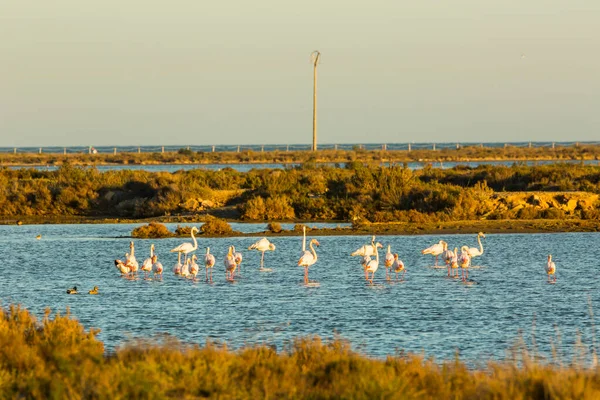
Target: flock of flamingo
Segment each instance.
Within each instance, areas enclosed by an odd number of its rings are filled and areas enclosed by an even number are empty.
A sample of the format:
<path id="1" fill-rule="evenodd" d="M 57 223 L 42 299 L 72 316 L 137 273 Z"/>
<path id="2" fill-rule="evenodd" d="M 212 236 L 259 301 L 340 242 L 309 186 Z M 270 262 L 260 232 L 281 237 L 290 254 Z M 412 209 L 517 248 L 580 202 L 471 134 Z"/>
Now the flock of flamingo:
<path id="1" fill-rule="evenodd" d="M 447 268 L 449 277 L 469 283 L 468 273 L 472 259 L 482 255 L 484 251 L 481 239 L 486 236 L 480 231 L 477 236 L 478 247 L 462 246 L 459 253 L 457 248 L 450 250 L 447 243 L 443 240 L 425 249 L 421 253 L 435 256 L 435 263 L 434 268 Z M 114 263 L 119 272 L 126 277 L 133 278 L 139 270 L 143 271 L 147 280 L 151 272 L 156 277 L 162 277 L 164 269 L 154 251 L 154 244 L 150 248 L 150 257 L 143 261 L 141 268 L 136 260 L 134 242 L 130 242 L 130 251 L 126 253 L 124 260 L 116 259 Z M 195 235 L 199 230 L 194 226 L 191 230 L 192 243 L 186 242 L 170 250 L 178 254 L 178 258 L 173 270 L 174 274 L 190 279 L 196 280 L 200 268 L 197 262 L 197 256 L 193 253 L 199 248 Z M 371 243 L 363 246 L 350 254 L 359 257 L 366 279 L 371 285 L 380 262 L 379 250 L 383 245 L 375 240 L 373 235 Z M 308 275 L 309 267 L 317 263 L 318 257 L 313 245 L 320 246 L 319 240 L 312 238 L 309 243 L 310 250 L 306 250 L 306 227 L 303 231 L 302 251 L 297 265 L 304 268 L 304 284 L 310 286 L 319 285 L 310 281 Z M 402 274 L 400 281 L 404 280 L 406 269 L 404 264 L 397 253 L 391 253 L 391 245 L 388 245 L 384 260 L 387 281 L 391 280 L 391 272 L 395 273 L 395 280 L 399 281 L 399 274 Z M 236 274 L 241 272 L 242 254 L 236 250 L 234 246 L 229 246 L 228 252 L 224 259 L 226 280 L 234 281 Z M 260 271 L 271 271 L 264 268 L 264 254 L 268 251 L 274 251 L 277 247 L 266 238 L 262 238 L 247 249 L 261 252 Z M 212 273 L 216 260 L 207 246 L 204 262 L 206 281 L 212 283 Z M 548 276 L 548 283 L 556 283 L 556 267 L 550 254 L 545 269 Z M 438 267 L 438 258 L 441 254 L 445 266 Z M 461 270 L 460 278 L 458 272 L 459 266 Z M 181 260 L 182 254 L 184 258 L 183 264 Z"/>

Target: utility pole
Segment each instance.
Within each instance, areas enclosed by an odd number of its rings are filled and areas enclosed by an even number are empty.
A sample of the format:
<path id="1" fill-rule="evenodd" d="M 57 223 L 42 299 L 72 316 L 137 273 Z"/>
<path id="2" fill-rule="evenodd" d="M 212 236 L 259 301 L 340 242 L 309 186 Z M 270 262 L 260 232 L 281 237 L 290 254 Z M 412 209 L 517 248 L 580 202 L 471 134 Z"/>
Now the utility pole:
<path id="1" fill-rule="evenodd" d="M 312 151 L 317 151 L 317 68 L 321 53 L 319 51 L 315 50 L 311 55 L 312 60 L 314 68 L 313 89 L 313 138 Z"/>

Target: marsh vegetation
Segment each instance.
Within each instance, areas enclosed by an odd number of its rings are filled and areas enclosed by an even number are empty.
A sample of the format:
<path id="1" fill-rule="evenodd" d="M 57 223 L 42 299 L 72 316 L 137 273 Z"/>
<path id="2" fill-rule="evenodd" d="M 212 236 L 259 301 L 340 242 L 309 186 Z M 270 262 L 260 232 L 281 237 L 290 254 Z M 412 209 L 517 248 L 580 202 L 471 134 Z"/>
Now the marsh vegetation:
<path id="1" fill-rule="evenodd" d="M 247 221 L 349 221 L 357 224 L 398 222 L 421 224 L 437 222 L 488 220 L 597 220 L 599 216 L 600 167 L 563 164 L 539 166 L 501 166 L 457 167 L 447 170 L 428 168 L 414 171 L 399 165 L 388 167 L 352 162 L 345 168 L 317 167 L 310 163 L 297 168 L 241 172 L 226 168 L 219 171 L 195 170 L 172 173 L 122 170 L 101 172 L 92 167 L 63 166 L 56 171 L 16 170 L 0 169 L 0 211 L 4 219 L 31 216 L 48 219 L 72 216 L 139 219 L 169 216 L 200 216 L 212 215 Z"/>
<path id="2" fill-rule="evenodd" d="M 27 311 L 15 306 L 0 310 L 0 373 L 0 398 L 13 398 L 205 398 L 435 398 L 439 399 L 596 398 L 600 395 L 600 376 L 595 368 L 587 368 L 580 357 L 563 364 L 538 360 L 519 342 L 514 346 L 512 360 L 486 364 L 474 370 L 459 360 L 442 362 L 415 355 L 399 353 L 384 359 L 369 358 L 353 351 L 347 342 L 340 339 L 324 342 L 317 338 L 296 339 L 278 352 L 274 347 L 258 346 L 231 351 L 226 346 L 208 342 L 203 346 L 186 344 L 169 337 L 131 342 L 107 354 L 94 329 L 87 330 L 67 313 L 54 315 L 48 310 L 41 322 Z"/>

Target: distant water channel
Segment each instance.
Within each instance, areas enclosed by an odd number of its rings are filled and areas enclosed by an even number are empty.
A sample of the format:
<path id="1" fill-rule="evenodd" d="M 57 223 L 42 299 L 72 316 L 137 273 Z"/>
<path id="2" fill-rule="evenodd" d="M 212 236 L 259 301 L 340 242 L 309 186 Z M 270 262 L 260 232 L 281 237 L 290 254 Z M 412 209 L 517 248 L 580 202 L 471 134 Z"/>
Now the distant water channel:
<path id="1" fill-rule="evenodd" d="M 207 338 L 228 343 L 233 348 L 262 343 L 274 345 L 279 349 L 295 337 L 315 334 L 330 339 L 337 335 L 349 340 L 355 349 L 371 356 L 382 357 L 402 351 L 421 353 L 439 359 L 452 359 L 457 350 L 461 358 L 472 364 L 504 358 L 522 329 L 526 343 L 531 343 L 532 322 L 535 318 L 537 347 L 540 354 L 548 356 L 558 328 L 563 338 L 558 350 L 567 357 L 573 349 L 577 330 L 581 331 L 584 344 L 592 342 L 587 300 L 590 295 L 597 315 L 600 311 L 600 282 L 594 245 L 600 238 L 598 233 L 524 234 L 487 235 L 483 243 L 484 255 L 475 260 L 471 276 L 476 284 L 466 285 L 446 277 L 446 270 L 431 268 L 433 257 L 421 255 L 420 251 L 443 238 L 453 247 L 476 246 L 476 235 L 378 236 L 385 249 L 389 243 L 407 266 L 406 282 L 387 284 L 383 265 L 376 273 L 374 286 L 367 284 L 358 260 L 349 253 L 371 240 L 363 236 L 325 236 L 319 238 L 318 261 L 310 270 L 310 279 L 320 283 L 320 287 L 305 287 L 302 283 L 302 269 L 296 265 L 301 249 L 301 237 L 272 237 L 276 250 L 265 254 L 265 264 L 273 272 L 258 272 L 260 253 L 246 250 L 257 238 L 252 237 L 199 239 L 199 263 L 208 245 L 217 258 L 212 286 L 201 280 L 194 282 L 174 276 L 171 269 L 177 257 L 168 250 L 189 239 L 135 240 L 137 260 L 141 263 L 148 255 L 150 244 L 155 243 L 157 253 L 166 270 L 163 280 L 123 280 L 112 261 L 123 256 L 131 239 L 126 237 L 137 224 L 44 225 L 0 226 L 1 267 L 0 296 L 3 305 L 19 303 L 41 317 L 46 306 L 60 312 L 68 308 L 87 327 L 97 327 L 102 330 L 99 337 L 110 350 L 130 339 L 168 333 L 186 341 L 203 344 Z M 223 259 L 229 245 L 243 252 L 242 275 L 234 284 L 225 281 Z M 557 284 L 547 284 L 544 268 L 547 254 L 552 254 L 558 266 Z M 264 223 L 233 227 L 247 232 L 264 230 Z M 75 284 L 83 294 L 72 296 L 64 292 Z M 92 297 L 86 293 L 95 285 L 99 286 L 101 295 Z"/>
<path id="2" fill-rule="evenodd" d="M 171 164 L 149 165 L 99 165 L 95 167 L 100 171 L 133 170 L 139 170 L 155 172 L 173 172 L 184 170 L 184 171 L 197 169 L 212 170 L 221 170 L 226 168 L 230 168 L 241 172 L 245 172 L 255 169 L 278 169 L 293 168 L 301 166 L 301 164 L 295 163 L 284 164 L 280 163 L 271 163 L 249 164 Z M 436 168 L 448 169 L 459 166 L 477 167 L 481 165 L 499 165 L 510 166 L 515 164 L 532 166 L 535 165 L 548 165 L 560 163 L 577 164 L 581 164 L 581 160 L 563 160 L 559 161 L 551 160 L 546 161 L 480 161 L 458 162 L 410 162 L 406 163 L 407 167 L 414 171 L 429 166 Z M 11 169 L 27 168 L 31 168 L 39 170 L 55 170 L 59 167 L 51 165 L 36 165 L 34 166 L 10 166 Z M 585 160 L 584 165 L 599 165 L 598 160 Z M 337 166 L 345 167 L 347 163 L 327 163 L 319 165 Z M 382 163 L 382 165 L 388 166 L 390 163 Z M 404 163 L 396 163 L 396 165 L 404 165 Z"/>

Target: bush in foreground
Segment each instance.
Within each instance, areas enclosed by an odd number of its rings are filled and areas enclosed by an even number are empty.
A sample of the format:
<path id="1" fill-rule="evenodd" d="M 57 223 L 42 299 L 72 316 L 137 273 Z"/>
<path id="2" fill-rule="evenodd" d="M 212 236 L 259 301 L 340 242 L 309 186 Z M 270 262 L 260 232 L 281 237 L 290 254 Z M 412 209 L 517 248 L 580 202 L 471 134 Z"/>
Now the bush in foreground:
<path id="1" fill-rule="evenodd" d="M 458 360 L 441 364 L 415 356 L 392 357 L 382 360 L 365 357 L 352 351 L 346 342 L 337 339 L 326 344 L 317 338 L 298 339 L 278 354 L 273 348 L 258 346 L 234 352 L 210 343 L 205 346 L 187 345 L 167 338 L 161 342 L 139 341 L 119 348 L 109 356 L 104 355 L 104 345 L 95 338 L 97 331 L 87 331 L 67 314 L 50 318 L 50 311 L 40 323 L 28 311 L 13 306 L 0 312 L 0 398 L 194 398 L 205 397 L 247 399 L 262 398 L 380 398 L 491 399 L 600 398 L 600 374 L 595 370 L 575 366 L 553 367 L 532 362 L 526 352 L 514 363 L 490 364 L 485 371 L 470 370 Z"/>

